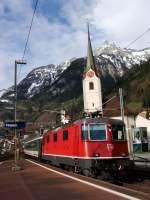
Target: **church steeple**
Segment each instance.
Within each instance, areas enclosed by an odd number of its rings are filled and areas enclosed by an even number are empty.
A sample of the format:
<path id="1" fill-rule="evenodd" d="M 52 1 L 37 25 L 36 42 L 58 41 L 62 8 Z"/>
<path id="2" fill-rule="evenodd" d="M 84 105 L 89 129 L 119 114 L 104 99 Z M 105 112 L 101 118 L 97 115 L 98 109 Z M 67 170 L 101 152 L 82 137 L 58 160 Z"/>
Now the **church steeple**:
<path id="1" fill-rule="evenodd" d="M 100 114 L 102 114 L 102 97 L 101 82 L 99 74 L 95 64 L 92 48 L 90 37 L 89 26 L 89 24 L 87 24 L 88 32 L 88 40 L 87 57 L 87 61 L 83 75 L 83 79 L 82 81 L 83 85 L 83 89 L 84 107 L 84 114 L 85 112 L 87 116 L 95 113 Z"/>
<path id="2" fill-rule="evenodd" d="M 91 43 L 90 34 L 89 27 L 89 23 L 87 22 L 88 37 L 88 41 L 87 54 L 87 61 L 85 69 L 84 73 L 85 72 L 87 72 L 91 69 L 94 71 L 97 76 L 98 76 L 97 68 L 96 68 L 95 64 L 95 60 L 94 59 L 92 47 Z"/>

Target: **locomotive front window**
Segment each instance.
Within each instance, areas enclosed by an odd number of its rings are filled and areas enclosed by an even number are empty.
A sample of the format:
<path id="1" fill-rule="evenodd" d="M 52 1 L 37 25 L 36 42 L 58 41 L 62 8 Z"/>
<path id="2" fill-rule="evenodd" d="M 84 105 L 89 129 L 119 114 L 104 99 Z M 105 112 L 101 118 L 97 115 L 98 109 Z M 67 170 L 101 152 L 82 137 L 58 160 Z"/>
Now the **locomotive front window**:
<path id="1" fill-rule="evenodd" d="M 96 125 L 90 125 L 90 139 L 93 140 L 106 140 L 106 129 L 104 124 L 98 124 Z"/>
<path id="2" fill-rule="evenodd" d="M 119 125 L 115 124 L 117 125 L 112 125 L 112 134 L 113 140 L 125 140 L 125 136 L 124 127 L 123 125 Z"/>
<path id="3" fill-rule="evenodd" d="M 95 140 L 106 140 L 106 129 L 104 124 L 91 124 L 89 125 L 82 125 L 82 132 L 81 136 L 82 140 L 88 140 L 86 139 Z"/>

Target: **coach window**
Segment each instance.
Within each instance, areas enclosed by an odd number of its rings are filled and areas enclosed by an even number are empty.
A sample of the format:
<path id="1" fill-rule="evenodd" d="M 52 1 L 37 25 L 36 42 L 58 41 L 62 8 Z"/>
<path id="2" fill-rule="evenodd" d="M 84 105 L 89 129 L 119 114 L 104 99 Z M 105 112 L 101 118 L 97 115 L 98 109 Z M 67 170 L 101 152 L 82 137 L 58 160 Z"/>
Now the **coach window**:
<path id="1" fill-rule="evenodd" d="M 63 133 L 63 140 L 68 140 L 68 130 L 64 130 Z"/>
<path id="2" fill-rule="evenodd" d="M 38 141 L 36 140 L 32 142 L 31 145 L 32 150 L 37 150 L 38 146 Z"/>
<path id="3" fill-rule="evenodd" d="M 54 133 L 54 142 L 57 142 L 57 133 Z"/>
<path id="4" fill-rule="evenodd" d="M 89 90 L 94 90 L 94 83 L 93 82 L 89 82 Z"/>
<path id="5" fill-rule="evenodd" d="M 48 144 L 50 141 L 50 136 L 48 134 L 46 138 L 47 142 Z"/>
<path id="6" fill-rule="evenodd" d="M 30 144 L 31 143 L 27 143 L 26 146 L 27 149 L 31 149 Z"/>

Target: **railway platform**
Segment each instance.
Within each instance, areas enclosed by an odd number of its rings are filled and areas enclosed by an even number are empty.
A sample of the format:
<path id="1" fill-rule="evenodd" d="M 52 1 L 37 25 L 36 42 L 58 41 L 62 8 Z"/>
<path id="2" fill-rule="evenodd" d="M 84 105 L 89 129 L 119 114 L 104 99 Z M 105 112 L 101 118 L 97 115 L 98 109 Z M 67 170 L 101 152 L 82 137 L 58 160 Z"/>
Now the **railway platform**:
<path id="1" fill-rule="evenodd" d="M 35 161 L 22 159 L 21 164 L 23 169 L 14 173 L 11 169 L 12 165 L 12 160 L 5 161 L 0 163 L 0 199 L 5 200 L 51 200 L 55 199 L 68 200 L 102 200 L 122 200 L 129 199 L 133 200 L 142 199 L 148 199 L 148 196 L 144 193 L 139 192 L 129 189 L 123 188 L 119 186 L 112 185 L 108 183 L 76 174 L 69 172 L 64 173 L 64 171 L 60 169 L 55 168 L 45 164 L 41 164 Z"/>
<path id="2" fill-rule="evenodd" d="M 135 158 L 133 157 L 137 158 L 135 157 L 139 158 L 137 157 L 141 158 L 146 159 L 150 161 L 150 152 L 144 152 L 142 153 L 134 153 L 132 157 Z"/>
<path id="3" fill-rule="evenodd" d="M 136 153 L 131 156 L 130 159 L 134 161 L 135 167 L 136 167 L 143 170 L 150 172 L 150 152 L 145 152 L 147 153 Z"/>

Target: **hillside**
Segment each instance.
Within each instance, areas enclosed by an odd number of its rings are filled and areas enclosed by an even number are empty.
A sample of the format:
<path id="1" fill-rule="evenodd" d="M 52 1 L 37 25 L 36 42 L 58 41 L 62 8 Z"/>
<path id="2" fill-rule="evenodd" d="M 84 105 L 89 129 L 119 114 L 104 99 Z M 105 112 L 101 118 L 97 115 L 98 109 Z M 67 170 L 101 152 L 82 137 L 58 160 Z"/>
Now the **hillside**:
<path id="1" fill-rule="evenodd" d="M 67 69 L 68 71 L 68 75 L 66 78 L 66 71 L 65 74 L 65 87 L 68 88 L 62 96 L 58 94 L 58 96 L 54 95 L 55 96 L 49 96 L 49 88 L 43 90 L 43 95 L 41 92 L 41 95 L 36 97 L 39 101 L 34 100 L 34 104 L 36 101 L 39 106 L 41 103 L 41 109 L 33 115 L 33 119 L 38 122 L 43 121 L 53 121 L 53 124 L 56 120 L 56 113 L 44 112 L 41 113 L 41 111 L 51 110 L 55 110 L 59 111 L 62 108 L 66 110 L 66 113 L 70 115 L 72 120 L 82 116 L 83 108 L 82 85 L 82 69 L 80 64 L 80 60 L 76 60 L 72 66 L 72 67 Z M 115 95 L 118 95 L 118 88 L 121 87 L 123 88 L 124 99 L 125 105 L 131 112 L 135 114 L 147 109 L 150 107 L 150 60 L 140 65 L 136 65 L 127 71 L 121 79 L 117 83 L 113 85 L 115 87 L 106 87 L 103 91 L 103 102 Z M 63 74 L 60 79 L 57 83 L 57 88 L 63 89 L 64 85 L 59 81 L 62 80 Z M 105 79 L 102 79 L 103 87 L 108 81 L 104 82 Z M 73 80 L 71 74 L 77 74 L 77 78 L 76 75 Z M 79 83 L 75 85 L 71 85 L 70 82 L 74 82 Z M 45 97 L 46 101 L 43 101 Z"/>
<path id="2" fill-rule="evenodd" d="M 148 61 L 140 65 L 141 66 L 136 65 L 130 70 L 127 72 L 125 74 L 122 80 L 118 83 L 118 87 L 122 87 L 124 91 L 125 99 L 125 101 L 129 109 L 132 110 L 137 113 L 143 110 L 144 109 L 148 109 L 146 108 L 150 107 L 150 60 L 148 60 Z"/>
<path id="3" fill-rule="evenodd" d="M 39 67 L 34 69 L 19 83 L 17 88 L 18 92 L 18 118 L 30 121 L 36 121 L 44 110 L 59 110 L 64 107 L 66 111 L 73 116 L 75 116 L 82 113 L 83 109 L 82 88 L 82 75 L 86 62 L 86 58 L 80 58 L 76 59 L 74 58 L 56 66 L 52 64 L 50 65 Z M 136 112 L 137 112 L 149 104 L 149 61 L 147 61 L 150 57 L 150 48 L 141 50 L 125 49 L 118 47 L 113 43 L 105 42 L 101 47 L 95 50 L 95 59 L 97 67 L 100 69 L 101 73 L 103 96 L 103 101 L 108 98 L 114 95 L 114 90 L 117 94 L 116 88 L 123 87 L 125 95 L 125 101 L 129 108 Z M 10 106 L 13 99 L 13 95 L 12 92 L 6 92 L 2 95 L 2 99 L 0 102 L 0 107 Z M 13 112 L 2 111 L 0 114 L 1 118 L 9 119 L 13 117 Z"/>

